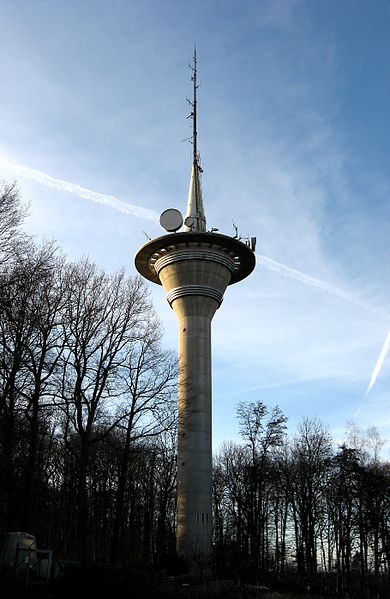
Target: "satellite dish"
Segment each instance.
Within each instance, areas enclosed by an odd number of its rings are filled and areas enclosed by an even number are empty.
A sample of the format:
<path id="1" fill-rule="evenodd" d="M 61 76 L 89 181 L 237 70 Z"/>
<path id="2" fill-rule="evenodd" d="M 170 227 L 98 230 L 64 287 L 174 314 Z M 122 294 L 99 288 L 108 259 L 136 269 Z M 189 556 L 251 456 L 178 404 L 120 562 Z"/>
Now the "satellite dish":
<path id="1" fill-rule="evenodd" d="M 189 216 L 185 218 L 184 223 L 186 227 L 190 229 L 194 226 L 195 222 L 195 219 L 191 216 Z"/>
<path id="2" fill-rule="evenodd" d="M 176 209 L 166 209 L 161 215 L 160 218 L 160 225 L 168 232 L 175 232 L 180 229 L 183 223 L 183 218 L 181 213 Z"/>

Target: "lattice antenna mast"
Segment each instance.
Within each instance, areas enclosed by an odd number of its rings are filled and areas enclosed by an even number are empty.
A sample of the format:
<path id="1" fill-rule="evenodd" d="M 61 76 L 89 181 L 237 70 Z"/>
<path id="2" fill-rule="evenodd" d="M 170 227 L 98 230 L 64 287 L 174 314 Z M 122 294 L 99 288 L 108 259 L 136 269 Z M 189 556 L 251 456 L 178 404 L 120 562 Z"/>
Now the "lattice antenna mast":
<path id="1" fill-rule="evenodd" d="M 193 101 L 187 100 L 190 105 L 192 110 L 189 116 L 193 121 L 193 132 L 192 136 L 193 152 L 193 165 L 189 191 L 185 225 L 188 231 L 206 231 L 206 221 L 204 211 L 200 175 L 203 171 L 200 165 L 200 156 L 198 150 L 197 137 L 198 133 L 197 128 L 197 91 L 198 87 L 197 80 L 197 68 L 196 47 L 194 47 L 193 63 L 190 67 L 192 71 L 192 75 L 191 79 L 193 83 Z"/>
<path id="2" fill-rule="evenodd" d="M 193 111 L 192 115 L 193 119 L 193 162 L 194 166 L 199 166 L 199 157 L 197 147 L 197 86 L 197 66 L 196 51 L 196 47 L 194 47 L 193 65 L 192 69 L 193 73 L 192 77 L 193 85 Z"/>

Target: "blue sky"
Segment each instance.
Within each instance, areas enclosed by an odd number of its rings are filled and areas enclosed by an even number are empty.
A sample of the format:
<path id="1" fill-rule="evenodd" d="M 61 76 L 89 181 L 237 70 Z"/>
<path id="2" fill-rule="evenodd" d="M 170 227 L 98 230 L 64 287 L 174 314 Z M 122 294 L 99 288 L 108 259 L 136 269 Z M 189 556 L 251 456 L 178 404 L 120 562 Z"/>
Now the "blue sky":
<path id="1" fill-rule="evenodd" d="M 291 432 L 303 417 L 317 417 L 341 443 L 347 421 L 353 419 L 363 430 L 373 425 L 390 440 L 388 332 L 390 328 L 389 231 L 389 174 L 390 4 L 385 0 L 330 0 L 185 1 L 15 0 L 0 3 L 2 50 L 0 56 L 0 178 L 17 180 L 24 199 L 31 205 L 27 228 L 40 238 L 55 239 L 72 260 L 86 254 L 109 272 L 124 266 L 134 274 L 133 257 L 148 236 L 161 235 L 157 216 L 169 206 L 185 210 L 191 163 L 191 146 L 182 140 L 190 135 L 186 97 L 192 93 L 188 65 L 196 41 L 199 65 L 199 144 L 202 156 L 204 197 L 208 225 L 233 236 L 233 220 L 243 235 L 257 235 L 257 268 L 250 278 L 229 288 L 213 323 L 214 442 L 237 437 L 236 402 L 260 399 L 271 406 L 278 404 L 289 418 Z M 165 345 L 176 348 L 176 320 L 157 285 L 150 288 L 165 329 Z M 383 454 L 389 456 L 390 442 Z"/>

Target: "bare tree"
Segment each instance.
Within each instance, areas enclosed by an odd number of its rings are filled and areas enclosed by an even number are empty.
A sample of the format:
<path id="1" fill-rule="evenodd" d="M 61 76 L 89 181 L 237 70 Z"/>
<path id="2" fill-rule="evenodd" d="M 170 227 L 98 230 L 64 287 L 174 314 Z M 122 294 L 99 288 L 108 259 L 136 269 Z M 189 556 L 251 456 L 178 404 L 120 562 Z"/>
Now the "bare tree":
<path id="1" fill-rule="evenodd" d="M 317 573 L 317 564 L 319 532 L 325 517 L 325 492 L 329 477 L 332 453 L 332 442 L 329 433 L 318 420 L 304 419 L 298 430 L 298 435 L 294 438 L 291 451 L 291 462 L 289 483 L 291 491 L 293 514 L 296 542 L 296 557 L 300 574 L 311 577 Z"/>
<path id="2" fill-rule="evenodd" d="M 249 523 L 252 521 L 251 514 L 252 501 L 249 497 L 248 476 L 251 466 L 251 456 L 247 447 L 233 442 L 224 442 L 214 460 L 213 506 L 214 510 L 214 536 L 216 544 L 216 557 L 218 569 L 226 569 L 240 577 L 240 569 L 248 562 L 250 554 L 250 542 L 248 530 Z"/>
<path id="3" fill-rule="evenodd" d="M 64 292 L 62 277 L 64 268 L 64 258 L 58 255 L 54 247 L 50 245 L 45 246 L 38 252 L 34 288 L 28 299 L 28 317 L 33 326 L 26 348 L 24 367 L 28 374 L 29 384 L 22 387 L 20 393 L 24 401 L 24 412 L 28 426 L 28 447 L 27 458 L 25 462 L 25 489 L 23 501 L 22 526 L 24 530 L 35 530 L 39 499 L 37 491 L 37 484 L 40 478 L 37 473 L 41 466 L 38 456 L 41 423 L 45 422 L 49 423 L 54 410 L 53 393 L 55 386 L 55 377 L 58 377 L 59 363 L 63 349 L 63 340 L 61 335 L 60 326 L 64 305 L 66 300 Z"/>
<path id="4" fill-rule="evenodd" d="M 156 494 L 155 537 L 155 552 L 160 561 L 174 554 L 175 550 L 176 516 L 176 465 L 177 443 L 177 422 L 167 430 L 162 432 L 156 439 L 157 455 L 155 478 L 156 482 Z"/>
<path id="5" fill-rule="evenodd" d="M 149 329 L 154 327 L 155 319 L 147 290 L 140 278 L 126 278 L 122 271 L 110 277 L 88 261 L 84 260 L 76 264 L 69 265 L 66 276 L 68 295 L 61 326 L 64 346 L 60 361 L 61 371 L 56 401 L 66 415 L 65 440 L 69 451 L 73 453 L 77 463 L 78 480 L 77 501 L 77 546 L 80 559 L 85 560 L 88 554 L 88 472 L 92 447 L 106 437 L 125 417 L 135 418 L 131 407 L 124 407 L 129 389 L 127 379 L 130 371 L 133 375 L 133 365 L 130 357 L 136 345 L 142 342 Z M 77 443 L 72 440 L 76 433 Z M 155 388 L 156 398 L 159 390 Z"/>
<path id="6" fill-rule="evenodd" d="M 5 269 L 14 256 L 23 241 L 26 241 L 27 236 L 21 232 L 20 228 L 26 215 L 26 210 L 21 201 L 20 195 L 15 182 L 10 184 L 3 181 L 0 184 L 0 272 L 4 272 Z"/>
<path id="7" fill-rule="evenodd" d="M 280 446 L 283 442 L 285 435 L 287 419 L 277 405 L 271 410 L 261 401 L 249 403 L 239 403 L 237 410 L 241 436 L 248 444 L 251 454 L 251 464 L 248 470 L 248 499 L 250 503 L 248 529 L 252 557 L 255 568 L 265 568 L 268 557 L 267 545 L 268 541 L 268 523 L 269 507 L 268 503 L 269 495 L 270 469 L 270 453 L 272 449 Z"/>
<path id="8" fill-rule="evenodd" d="M 23 259 L 19 256 L 14 257 L 12 267 L 0 276 L 0 394 L 1 436 L 6 485 L 8 496 L 7 520 L 12 523 L 15 515 L 16 503 L 14 498 L 16 479 L 22 467 L 26 474 L 25 486 L 23 496 L 29 506 L 28 513 L 32 516 L 34 500 L 32 504 L 38 437 L 38 427 L 44 382 L 50 377 L 52 370 L 48 363 L 54 358 L 48 356 L 52 350 L 50 338 L 53 330 L 56 326 L 51 306 L 44 319 L 45 293 L 56 284 L 52 266 L 56 260 L 54 247 L 50 244 L 45 244 L 40 247 L 31 244 Z M 28 436 L 27 455 L 23 456 L 20 468 L 16 464 L 18 435 L 23 424 L 23 435 Z"/>
<path id="9" fill-rule="evenodd" d="M 177 363 L 176 357 L 170 352 L 164 351 L 160 347 L 161 327 L 151 313 L 140 338 L 129 345 L 122 372 L 125 395 L 125 402 L 121 407 L 120 426 L 125 432 L 124 444 L 121 449 L 121 459 L 119 467 L 115 506 L 115 513 L 110 554 L 110 560 L 113 565 L 117 564 L 120 554 L 124 530 L 123 523 L 124 519 L 123 508 L 132 450 L 135 444 L 162 433 L 176 427 L 176 397 Z"/>

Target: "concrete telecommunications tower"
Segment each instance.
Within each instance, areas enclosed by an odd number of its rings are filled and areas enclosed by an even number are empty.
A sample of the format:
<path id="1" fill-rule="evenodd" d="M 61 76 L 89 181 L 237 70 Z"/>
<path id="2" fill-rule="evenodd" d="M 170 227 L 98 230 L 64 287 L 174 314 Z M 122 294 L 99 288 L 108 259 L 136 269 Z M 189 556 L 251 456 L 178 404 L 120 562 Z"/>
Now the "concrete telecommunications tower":
<path id="1" fill-rule="evenodd" d="M 212 454 L 211 431 L 211 321 L 216 311 L 220 307 L 226 287 L 243 279 L 251 273 L 255 265 L 254 238 L 244 243 L 238 239 L 207 230 L 205 214 L 202 200 L 200 159 L 197 147 L 197 71 L 196 52 L 194 52 L 192 72 L 193 90 L 193 101 L 189 101 L 193 123 L 193 162 L 189 189 L 187 210 L 182 232 L 183 218 L 179 210 L 169 209 L 161 213 L 160 224 L 169 234 L 151 240 L 140 248 L 135 257 L 136 269 L 147 279 L 163 286 L 168 302 L 178 318 L 178 358 L 179 362 L 178 407 L 179 424 L 177 462 L 177 552 L 189 562 L 209 559 L 212 548 Z"/>

